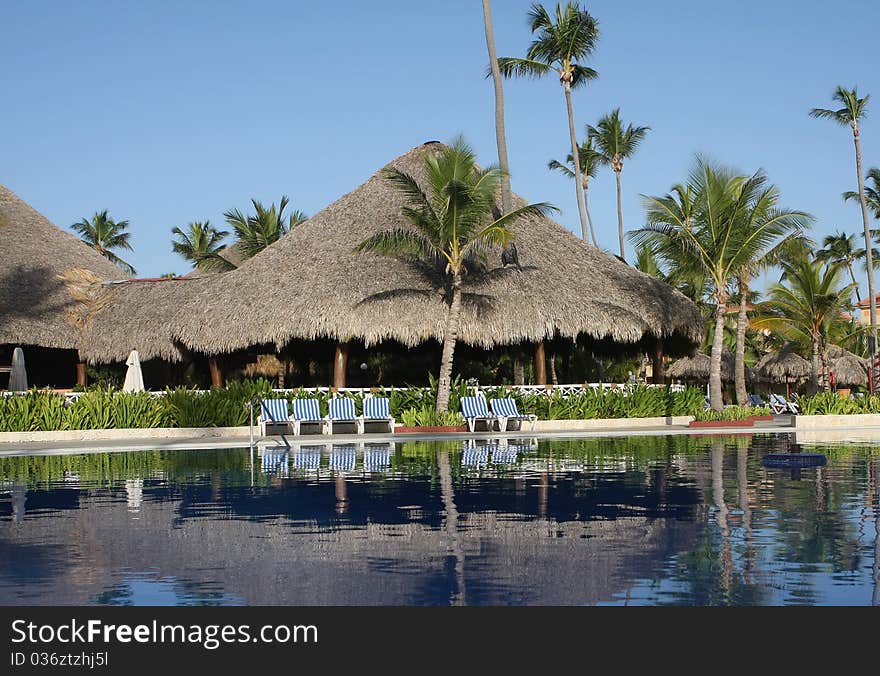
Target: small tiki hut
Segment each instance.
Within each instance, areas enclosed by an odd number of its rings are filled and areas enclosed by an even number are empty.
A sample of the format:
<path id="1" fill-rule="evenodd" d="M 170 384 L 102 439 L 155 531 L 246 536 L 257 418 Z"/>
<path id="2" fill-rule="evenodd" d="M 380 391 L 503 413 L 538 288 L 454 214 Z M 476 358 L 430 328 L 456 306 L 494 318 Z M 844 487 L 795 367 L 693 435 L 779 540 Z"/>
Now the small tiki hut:
<path id="1" fill-rule="evenodd" d="M 830 345 L 827 351 L 828 359 L 828 370 L 833 376 L 835 384 L 839 386 L 866 386 L 868 382 L 868 375 L 869 361 L 845 349 L 835 345 Z"/>
<path id="2" fill-rule="evenodd" d="M 667 376 L 672 379 L 692 383 L 707 383 L 709 379 L 711 359 L 710 355 L 701 352 L 688 357 L 684 357 L 673 362 L 667 370 Z M 722 381 L 731 382 L 735 379 L 735 356 L 730 352 L 726 350 L 722 352 L 721 373 Z"/>
<path id="3" fill-rule="evenodd" d="M 14 347 L 23 346 L 26 356 L 31 385 L 69 387 L 76 382 L 85 383 L 85 359 L 79 351 L 82 313 L 78 296 L 84 281 L 122 280 L 126 277 L 118 268 L 72 234 L 57 227 L 4 186 L 0 185 L 0 259 L 3 263 L 0 279 L 0 366 L 9 365 Z"/>
<path id="4" fill-rule="evenodd" d="M 795 352 L 791 346 L 785 346 L 780 350 L 768 353 L 759 360 L 754 369 L 756 377 L 761 380 L 772 383 L 796 383 L 810 377 L 811 371 L 811 366 L 809 362 Z"/>
<path id="5" fill-rule="evenodd" d="M 221 356 L 261 345 L 282 349 L 294 343 L 307 353 L 317 344 L 333 353 L 333 385 L 344 386 L 350 349 L 362 353 L 384 343 L 399 346 L 400 359 L 412 358 L 424 344 L 441 341 L 446 326 L 448 282 L 442 270 L 423 263 L 354 252 L 356 247 L 369 235 L 390 229 L 411 227 L 402 214 L 406 200 L 380 170 L 364 183 L 293 229 L 288 235 L 228 273 L 203 277 L 204 285 L 188 288 L 170 322 L 171 338 L 198 353 Z M 536 382 L 546 382 L 545 343 L 556 340 L 590 340 L 629 344 L 663 341 L 667 352 L 687 353 L 702 339 L 702 320 L 696 306 L 681 293 L 585 243 L 555 221 L 535 217 L 512 224 L 520 265 L 503 265 L 498 251 L 493 252 L 483 273 L 465 277 L 459 342 L 470 349 L 529 348 L 535 356 Z M 424 182 L 425 153 L 439 152 L 443 145 L 431 142 L 415 148 L 389 164 Z"/>

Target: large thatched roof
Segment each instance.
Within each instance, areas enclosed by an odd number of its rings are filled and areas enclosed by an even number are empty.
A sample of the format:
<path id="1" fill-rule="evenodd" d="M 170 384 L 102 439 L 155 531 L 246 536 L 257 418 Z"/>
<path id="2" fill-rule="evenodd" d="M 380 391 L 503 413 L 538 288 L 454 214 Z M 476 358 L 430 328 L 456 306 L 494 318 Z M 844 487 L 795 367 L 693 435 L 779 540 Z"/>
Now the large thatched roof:
<path id="1" fill-rule="evenodd" d="M 255 344 L 283 344 L 294 338 L 362 339 L 368 346 L 391 338 L 408 346 L 442 338 L 447 307 L 438 284 L 432 284 L 414 265 L 377 255 L 352 253 L 354 249 L 368 234 L 407 224 L 400 213 L 405 201 L 379 171 L 365 183 L 298 226 L 284 238 L 233 271 L 213 277 L 172 320 L 172 334 L 193 349 L 205 352 L 229 352 Z M 559 335 L 573 338 L 580 334 L 632 343 L 649 334 L 699 340 L 703 324 L 696 306 L 670 287 L 585 244 L 550 218 L 522 220 L 513 227 L 523 269 L 501 269 L 497 253 L 490 263 L 491 272 L 481 281 L 466 281 L 460 341 L 479 346 L 536 341 Z M 424 154 L 443 147 L 435 143 L 418 146 L 389 165 L 421 178 Z"/>
<path id="2" fill-rule="evenodd" d="M 123 272 L 73 235 L 57 227 L 4 186 L 0 184 L 0 259 L 3 271 L 0 275 L 0 344 L 21 344 L 55 348 L 75 348 L 77 344 L 77 304 L 72 289 L 83 275 L 105 280 L 124 280 Z"/>
<path id="3" fill-rule="evenodd" d="M 677 380 L 681 380 L 689 382 L 707 382 L 709 377 L 711 357 L 707 354 L 701 352 L 691 356 L 685 357 L 677 360 L 670 365 L 666 373 L 667 377 Z M 721 375 L 723 381 L 734 381 L 735 356 L 725 349 L 722 353 Z"/>
<path id="4" fill-rule="evenodd" d="M 868 375 L 869 361 L 845 349 L 832 344 L 828 349 L 829 365 L 829 370 L 834 373 L 836 383 L 840 385 L 856 385 L 863 386 L 868 384 Z"/>
<path id="5" fill-rule="evenodd" d="M 756 365 L 754 371 L 757 377 L 762 380 L 781 383 L 786 382 L 795 382 L 810 376 L 812 368 L 809 362 L 795 352 L 793 346 L 787 345 L 780 350 L 768 353 L 761 358 Z"/>

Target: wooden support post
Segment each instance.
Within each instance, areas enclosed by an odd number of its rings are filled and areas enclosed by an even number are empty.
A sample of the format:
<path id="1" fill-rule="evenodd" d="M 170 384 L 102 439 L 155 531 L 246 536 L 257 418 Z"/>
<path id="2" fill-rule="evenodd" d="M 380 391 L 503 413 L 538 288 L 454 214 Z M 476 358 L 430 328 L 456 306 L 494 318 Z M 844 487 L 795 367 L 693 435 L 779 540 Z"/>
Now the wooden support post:
<path id="1" fill-rule="evenodd" d="M 664 357 L 664 349 L 663 342 L 658 340 L 655 346 L 652 365 L 653 383 L 660 385 L 666 384 Z"/>
<path id="2" fill-rule="evenodd" d="M 348 344 L 340 342 L 336 347 L 333 366 L 333 388 L 346 388 L 346 375 L 348 356 Z"/>
<path id="3" fill-rule="evenodd" d="M 535 347 L 535 380 L 537 385 L 547 385 L 547 379 L 546 356 L 544 341 L 539 341 Z"/>
<path id="4" fill-rule="evenodd" d="M 208 361 L 211 377 L 212 388 L 217 389 L 222 388 L 224 385 L 223 373 L 217 357 L 213 355 L 209 357 Z"/>
<path id="5" fill-rule="evenodd" d="M 87 375 L 87 363 L 84 361 L 78 361 L 76 365 L 76 384 L 79 386 L 86 387 L 88 382 Z"/>

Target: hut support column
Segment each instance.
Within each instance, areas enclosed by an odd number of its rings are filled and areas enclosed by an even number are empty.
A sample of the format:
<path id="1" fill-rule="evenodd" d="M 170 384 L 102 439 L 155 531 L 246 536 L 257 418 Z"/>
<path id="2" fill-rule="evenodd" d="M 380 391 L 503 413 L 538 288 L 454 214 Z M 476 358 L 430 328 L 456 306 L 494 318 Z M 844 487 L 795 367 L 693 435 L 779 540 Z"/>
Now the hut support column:
<path id="1" fill-rule="evenodd" d="M 654 384 L 662 385 L 666 383 L 666 378 L 664 364 L 664 347 L 662 341 L 658 340 L 655 345 L 652 368 L 653 380 Z"/>
<path id="2" fill-rule="evenodd" d="M 339 342 L 336 347 L 333 366 L 333 388 L 346 388 L 346 375 L 349 347 L 347 343 Z"/>
<path id="3" fill-rule="evenodd" d="M 535 380 L 537 385 L 547 385 L 547 377 L 546 360 L 545 345 L 542 340 L 535 345 Z"/>
<path id="4" fill-rule="evenodd" d="M 86 387 L 88 382 L 87 377 L 87 365 L 85 361 L 78 361 L 76 365 L 76 384 L 79 386 Z"/>
<path id="5" fill-rule="evenodd" d="M 212 388 L 217 389 L 222 388 L 224 385 L 223 373 L 217 357 L 215 356 L 210 356 L 208 361 L 211 377 Z"/>

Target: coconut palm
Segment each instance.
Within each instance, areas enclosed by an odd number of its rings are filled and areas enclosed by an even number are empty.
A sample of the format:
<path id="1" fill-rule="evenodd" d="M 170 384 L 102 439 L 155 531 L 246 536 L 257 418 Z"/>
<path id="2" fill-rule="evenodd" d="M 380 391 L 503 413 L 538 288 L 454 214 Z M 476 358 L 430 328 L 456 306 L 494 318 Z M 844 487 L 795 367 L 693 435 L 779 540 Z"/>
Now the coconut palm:
<path id="1" fill-rule="evenodd" d="M 715 325 L 710 364 L 710 402 L 713 409 L 720 412 L 723 407 L 721 384 L 721 364 L 726 308 L 730 293 L 729 288 L 736 275 L 794 231 L 800 230 L 812 219 L 807 214 L 778 208 L 757 209 L 762 202 L 776 204 L 775 188 L 769 186 L 765 175 L 760 171 L 751 176 L 741 176 L 728 169 L 715 166 L 698 157 L 687 185 L 675 185 L 671 193 L 662 196 L 644 197 L 648 225 L 630 233 L 635 245 L 649 245 L 669 267 L 678 267 L 685 271 L 701 271 L 710 285 L 714 305 Z"/>
<path id="2" fill-rule="evenodd" d="M 876 303 L 871 236 L 863 176 L 859 121 L 865 117 L 867 105 L 870 95 L 859 98 L 856 86 L 851 91 L 839 85 L 832 96 L 833 100 L 840 103 L 841 107 L 837 109 L 816 108 L 811 110 L 810 116 L 819 119 L 828 119 L 840 125 L 851 127 L 855 152 L 859 199 L 863 220 L 869 301 L 871 334 L 870 351 L 873 357 L 876 351 L 877 330 L 876 325 Z"/>
<path id="3" fill-rule="evenodd" d="M 880 219 L 880 169 L 873 167 L 867 171 L 866 178 L 872 185 L 864 187 L 865 196 L 867 207 L 872 213 L 875 219 Z M 845 201 L 855 201 L 860 199 L 858 191 L 848 191 L 842 194 Z"/>
<path id="4" fill-rule="evenodd" d="M 624 161 L 633 155 L 651 127 L 646 126 L 634 126 L 630 124 L 625 126 L 620 117 L 620 109 L 618 108 L 600 119 L 596 126 L 588 126 L 588 135 L 593 141 L 604 162 L 612 167 L 616 178 L 618 226 L 620 257 L 625 260 L 624 243 L 624 229 L 622 213 L 621 176 Z"/>
<path id="5" fill-rule="evenodd" d="M 816 252 L 816 257 L 819 261 L 843 264 L 848 271 L 857 297 L 857 301 L 861 301 L 859 286 L 854 274 L 853 265 L 856 261 L 864 260 L 866 256 L 866 249 L 858 247 L 855 241 L 855 235 L 848 235 L 840 230 L 831 235 L 826 236 L 822 243 L 823 248 Z"/>
<path id="6" fill-rule="evenodd" d="M 843 286 L 842 280 L 844 265 L 810 258 L 802 258 L 783 264 L 783 280 L 771 287 L 768 293 L 768 300 L 758 305 L 758 316 L 752 321 L 755 328 L 775 331 L 788 340 L 809 345 L 812 357 L 811 388 L 814 392 L 819 391 L 820 373 L 826 373 L 825 362 L 829 336 L 844 315 L 852 309 L 850 298 L 854 285 Z"/>
<path id="7" fill-rule="evenodd" d="M 502 213 L 507 213 L 512 208 L 512 199 L 509 175 L 509 164 L 507 150 L 504 114 L 504 105 L 502 76 L 500 71 L 494 38 L 494 31 L 491 11 L 490 0 L 483 0 L 484 27 L 494 89 L 495 111 L 495 127 L 499 169 L 502 171 L 501 194 Z"/>
<path id="8" fill-rule="evenodd" d="M 589 207 L 589 179 L 595 177 L 602 163 L 602 155 L 593 148 L 592 139 L 588 138 L 580 146 L 578 151 L 584 203 L 591 237 L 595 247 L 599 248 L 598 242 Z M 574 157 L 569 152 L 564 163 L 560 162 L 554 159 L 549 161 L 548 169 L 558 171 L 575 180 L 577 175 L 574 169 Z"/>
<path id="9" fill-rule="evenodd" d="M 289 203 L 289 198 L 285 195 L 281 198 L 278 208 L 273 202 L 268 209 L 260 202 L 255 199 L 251 200 L 256 214 L 247 216 L 237 209 L 230 210 L 224 213 L 224 217 L 233 230 L 237 238 L 236 245 L 244 260 L 254 256 L 279 239 L 300 223 L 306 220 L 306 214 L 299 210 L 294 210 L 285 218 L 284 211 Z"/>
<path id="10" fill-rule="evenodd" d="M 123 271 L 132 276 L 136 273 L 135 268 L 119 257 L 113 250 L 120 249 L 133 250 L 130 241 L 130 233 L 125 231 L 129 226 L 128 220 L 114 221 L 106 209 L 100 212 L 96 212 L 90 220 L 85 218 L 69 227 L 78 233 L 82 241 L 119 267 Z"/>
<path id="11" fill-rule="evenodd" d="M 525 58 L 499 57 L 498 64 L 503 77 L 523 76 L 537 79 L 555 71 L 564 90 L 568 118 L 571 153 L 574 159 L 575 187 L 583 240 L 587 241 L 588 222 L 581 187 L 579 151 L 576 136 L 571 91 L 598 77 L 597 72 L 583 63 L 592 55 L 599 37 L 598 23 L 586 9 L 581 9 L 578 3 L 568 2 L 564 8 L 560 4 L 556 5 L 555 16 L 551 16 L 547 9 L 538 3 L 532 4 L 528 14 L 530 29 L 535 38 L 530 45 Z"/>
<path id="12" fill-rule="evenodd" d="M 514 239 L 508 227 L 522 217 L 548 214 L 554 208 L 545 203 L 531 204 L 511 211 L 496 218 L 494 212 L 502 177 L 500 169 L 493 167 L 477 168 L 475 154 L 463 139 L 459 138 L 438 153 L 426 152 L 424 162 L 427 190 L 423 190 L 416 178 L 397 169 L 387 169 L 385 176 L 409 202 L 401 211 L 412 227 L 383 231 L 366 238 L 355 250 L 408 259 L 416 259 L 441 270 L 449 289 L 449 307 L 444 334 L 436 410 L 442 412 L 448 409 L 453 359 L 460 323 L 463 278 L 466 273 L 479 274 L 486 265 L 488 253 L 493 247 L 506 245 Z"/>
<path id="13" fill-rule="evenodd" d="M 190 222 L 185 229 L 176 226 L 172 230 L 173 237 L 172 246 L 173 251 L 191 263 L 196 269 L 208 271 L 226 271 L 236 268 L 234 264 L 222 256 L 222 252 L 225 247 L 221 241 L 230 233 L 213 228 L 208 220 L 204 222 Z"/>

